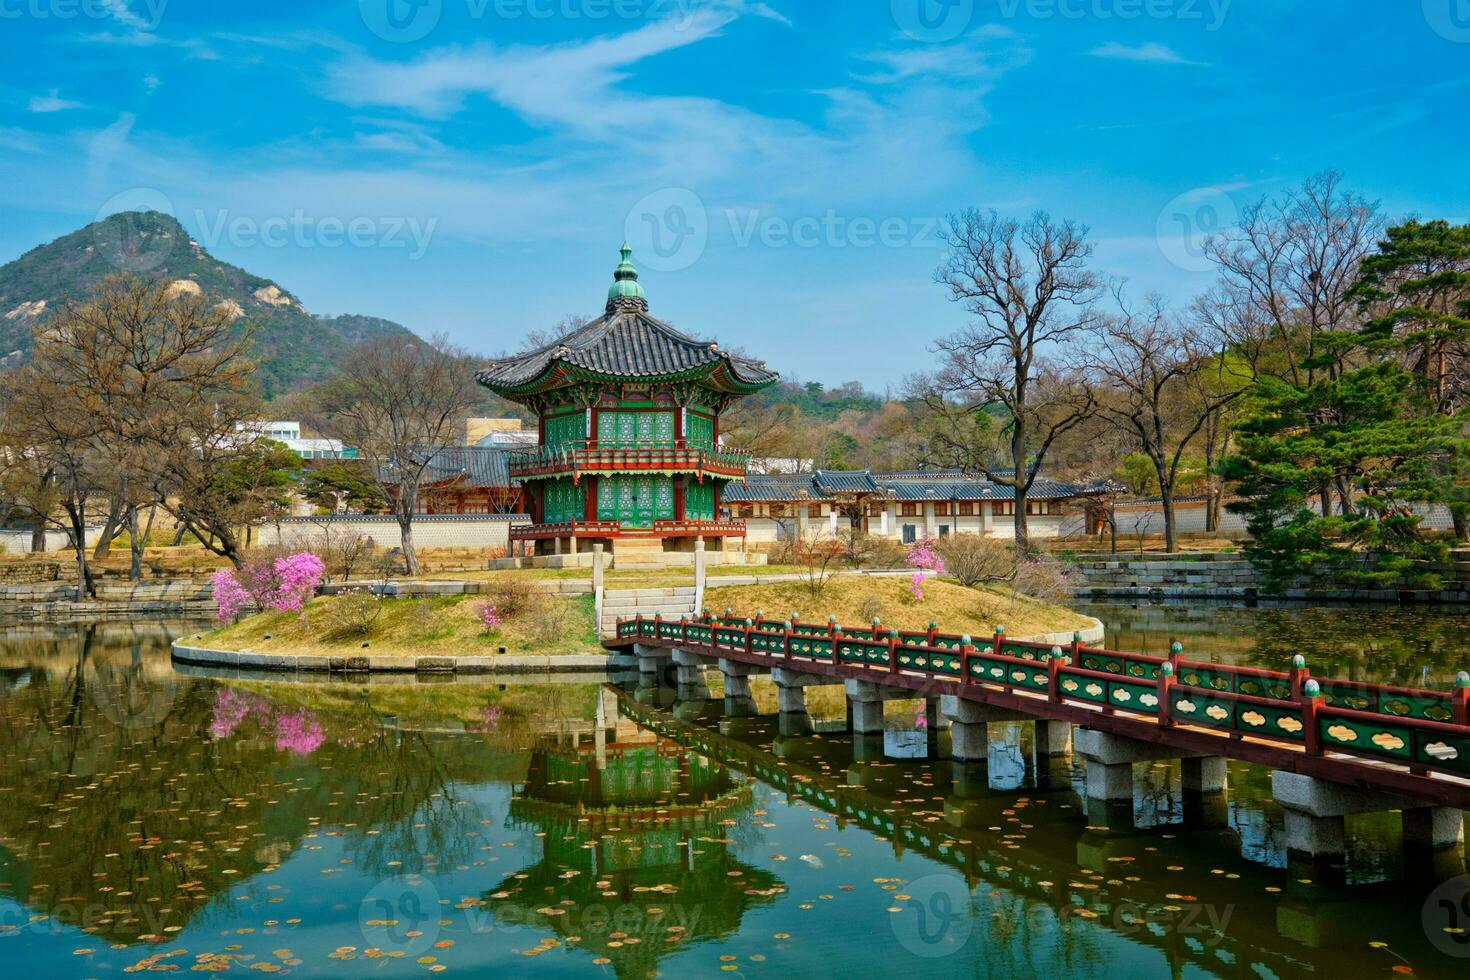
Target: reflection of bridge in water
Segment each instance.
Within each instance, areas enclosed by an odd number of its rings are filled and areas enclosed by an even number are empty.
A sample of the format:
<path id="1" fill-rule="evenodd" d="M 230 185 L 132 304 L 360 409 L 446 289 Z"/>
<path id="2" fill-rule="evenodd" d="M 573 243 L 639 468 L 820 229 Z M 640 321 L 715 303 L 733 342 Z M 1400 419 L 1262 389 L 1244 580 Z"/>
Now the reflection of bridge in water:
<path id="1" fill-rule="evenodd" d="M 887 760 L 860 736 L 838 731 L 791 735 L 790 718 L 751 714 L 748 703 L 692 697 L 690 688 L 657 687 L 646 677 L 622 699 L 625 711 L 648 729 L 834 816 L 839 826 L 856 825 L 890 843 L 897 857 L 909 850 L 958 871 L 972 889 L 984 882 L 1068 915 L 1078 914 L 1163 953 L 1175 975 L 1190 966 L 1242 975 L 1290 975 L 1307 971 L 1346 976 L 1362 970 L 1359 952 L 1366 936 L 1399 948 L 1422 947 L 1421 896 L 1400 882 L 1347 886 L 1341 876 L 1296 861 L 1283 873 L 1241 857 L 1241 835 L 1227 826 L 1226 800 L 1220 794 L 1182 792 L 1182 822 L 1149 830 L 1133 829 L 1131 811 L 1099 805 L 1074 792 L 1071 763 L 1046 754 L 1044 742 L 1032 743 L 1029 751 L 986 764 Z M 1448 959 L 1415 965 L 1419 972 L 1455 974 L 1464 964 Z M 1463 857 L 1442 852 L 1436 878 L 1464 871 Z M 913 791 L 919 773 L 933 776 L 922 797 Z M 1014 789 L 992 789 L 992 782 L 1013 783 Z M 945 740 L 929 738 L 933 750 Z"/>

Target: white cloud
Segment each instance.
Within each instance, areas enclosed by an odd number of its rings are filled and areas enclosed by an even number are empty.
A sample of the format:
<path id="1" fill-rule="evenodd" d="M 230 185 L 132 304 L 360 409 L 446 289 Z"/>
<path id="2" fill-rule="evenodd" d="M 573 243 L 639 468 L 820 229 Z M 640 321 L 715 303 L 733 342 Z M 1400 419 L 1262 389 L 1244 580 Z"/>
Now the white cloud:
<path id="1" fill-rule="evenodd" d="M 82 103 L 66 99 L 60 97 L 59 89 L 52 88 L 45 96 L 32 96 L 29 101 L 28 108 L 30 112 L 40 114 L 54 113 L 84 107 Z"/>
<path id="2" fill-rule="evenodd" d="M 1205 64 L 1187 59 L 1166 45 L 1151 42 L 1133 46 L 1123 44 L 1119 42 L 1108 42 L 1092 49 L 1090 53 L 1093 57 L 1148 63 L 1199 66 Z"/>

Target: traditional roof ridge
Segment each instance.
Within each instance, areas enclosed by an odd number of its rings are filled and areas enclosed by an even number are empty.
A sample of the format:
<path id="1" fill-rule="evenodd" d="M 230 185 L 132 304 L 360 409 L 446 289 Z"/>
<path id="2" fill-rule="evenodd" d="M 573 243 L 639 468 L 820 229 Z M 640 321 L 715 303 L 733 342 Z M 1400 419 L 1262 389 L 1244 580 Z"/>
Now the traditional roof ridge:
<path id="1" fill-rule="evenodd" d="M 700 340 L 649 314 L 646 300 L 630 258 L 631 250 L 624 244 L 623 263 L 619 265 L 604 315 L 539 348 L 492 361 L 476 375 L 478 383 L 503 393 L 523 393 L 535 388 L 562 364 L 569 370 L 602 377 L 647 379 L 672 378 L 692 372 L 717 372 L 723 366 L 729 377 L 720 384 L 730 390 L 743 393 L 774 383 L 780 376 L 755 359 L 723 351 L 717 342 Z"/>

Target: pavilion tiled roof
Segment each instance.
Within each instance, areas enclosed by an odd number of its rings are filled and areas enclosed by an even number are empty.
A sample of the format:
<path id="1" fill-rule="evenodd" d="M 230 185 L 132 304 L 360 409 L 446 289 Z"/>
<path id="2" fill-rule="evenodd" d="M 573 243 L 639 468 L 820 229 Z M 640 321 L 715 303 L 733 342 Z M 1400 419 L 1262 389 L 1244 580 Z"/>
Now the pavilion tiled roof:
<path id="1" fill-rule="evenodd" d="M 637 378 L 673 375 L 725 361 L 739 381 L 755 385 L 773 382 L 780 376 L 754 360 L 721 351 L 717 344 L 696 340 L 641 310 L 625 307 L 612 310 L 573 333 L 539 349 L 491 364 L 477 375 L 481 383 L 493 387 L 516 387 L 532 382 L 559 361 L 606 376 Z"/>

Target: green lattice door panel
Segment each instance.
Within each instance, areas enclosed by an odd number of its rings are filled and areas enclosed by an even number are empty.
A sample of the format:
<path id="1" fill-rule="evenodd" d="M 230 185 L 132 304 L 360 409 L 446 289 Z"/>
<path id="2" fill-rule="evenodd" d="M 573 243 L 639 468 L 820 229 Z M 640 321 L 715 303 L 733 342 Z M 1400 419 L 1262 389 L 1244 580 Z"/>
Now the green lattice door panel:
<path id="1" fill-rule="evenodd" d="M 685 489 L 685 508 L 686 518 L 692 520 L 712 520 L 714 516 L 714 489 L 712 481 L 696 482 L 691 479 Z"/>
<path id="2" fill-rule="evenodd" d="M 636 486 L 634 478 L 628 477 L 618 477 L 617 481 L 618 489 L 617 519 L 629 526 L 636 524 Z"/>
<path id="3" fill-rule="evenodd" d="M 653 439 L 661 444 L 672 446 L 674 442 L 675 418 L 674 413 L 658 413 L 651 416 L 653 420 Z"/>
<path id="4" fill-rule="evenodd" d="M 619 521 L 618 494 L 620 479 L 616 477 L 603 477 L 598 480 L 598 507 L 597 516 L 599 521 Z"/>
<path id="5" fill-rule="evenodd" d="M 637 441 L 641 444 L 649 444 L 655 441 L 656 428 L 654 415 L 646 412 L 635 414 L 637 426 Z"/>
<path id="6" fill-rule="evenodd" d="M 586 420 L 584 413 L 579 413 L 550 417 L 546 418 L 546 446 L 554 448 L 565 448 L 582 442 L 585 436 Z"/>
<path id="7" fill-rule="evenodd" d="M 686 440 L 692 446 L 709 449 L 713 448 L 714 438 L 714 427 L 711 419 L 690 412 L 686 419 Z"/>
<path id="8" fill-rule="evenodd" d="M 559 480 L 547 484 L 545 488 L 545 523 L 563 523 L 582 519 L 584 515 L 585 501 L 585 487 L 567 480 Z"/>

